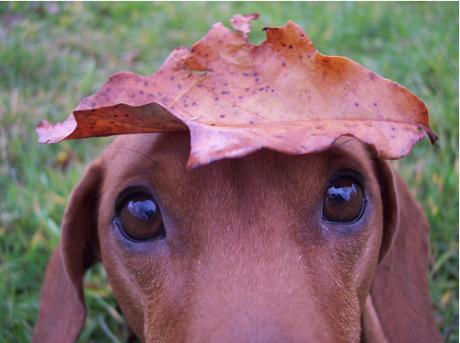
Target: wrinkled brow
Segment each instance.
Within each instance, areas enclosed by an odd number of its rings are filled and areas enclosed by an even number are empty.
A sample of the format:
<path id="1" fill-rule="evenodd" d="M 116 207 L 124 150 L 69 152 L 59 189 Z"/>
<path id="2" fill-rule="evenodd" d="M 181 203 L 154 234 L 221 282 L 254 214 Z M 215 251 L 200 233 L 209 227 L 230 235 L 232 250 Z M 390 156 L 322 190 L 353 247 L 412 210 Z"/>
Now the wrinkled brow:
<path id="1" fill-rule="evenodd" d="M 133 148 L 122 146 L 116 146 L 118 147 L 114 147 L 113 150 L 118 150 L 127 151 L 139 156 L 151 164 L 153 167 L 158 168 L 159 166 L 159 162 L 153 159 L 152 158 L 152 157 L 146 154 L 139 150 Z"/>

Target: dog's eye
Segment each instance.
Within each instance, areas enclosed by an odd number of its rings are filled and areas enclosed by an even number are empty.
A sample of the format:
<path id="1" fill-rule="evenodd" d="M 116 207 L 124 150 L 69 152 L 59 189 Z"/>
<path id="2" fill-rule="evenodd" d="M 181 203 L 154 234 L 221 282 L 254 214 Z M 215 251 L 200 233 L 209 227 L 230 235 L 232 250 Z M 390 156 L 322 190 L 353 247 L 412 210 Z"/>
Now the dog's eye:
<path id="1" fill-rule="evenodd" d="M 159 207 L 150 196 L 143 194 L 134 194 L 126 197 L 119 208 L 116 220 L 118 223 L 123 234 L 128 238 L 135 241 L 144 241 L 164 235 L 164 228 Z"/>
<path id="2" fill-rule="evenodd" d="M 362 215 L 364 208 L 364 199 L 362 187 L 356 179 L 350 176 L 343 176 L 331 180 L 328 185 L 324 196 L 323 205 L 323 219 L 332 222 L 337 222 L 348 223 L 358 220 Z"/>

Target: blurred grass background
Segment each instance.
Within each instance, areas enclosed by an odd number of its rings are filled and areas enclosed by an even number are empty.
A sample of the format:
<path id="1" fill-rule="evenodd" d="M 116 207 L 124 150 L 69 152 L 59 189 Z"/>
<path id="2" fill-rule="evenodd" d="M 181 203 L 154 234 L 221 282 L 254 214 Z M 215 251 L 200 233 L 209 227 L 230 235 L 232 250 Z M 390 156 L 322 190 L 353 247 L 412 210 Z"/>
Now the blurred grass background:
<path id="1" fill-rule="evenodd" d="M 204 35 L 215 21 L 227 22 L 234 13 L 260 12 L 263 16 L 253 26 L 252 41 L 261 42 L 264 36 L 261 30 L 264 26 L 278 26 L 290 19 L 302 26 L 322 53 L 345 55 L 375 71 L 406 86 L 424 100 L 430 109 L 432 127 L 441 139 L 434 147 L 425 141 L 417 145 L 411 156 L 394 164 L 425 209 L 432 227 L 431 242 L 430 286 L 437 322 L 446 342 L 458 342 L 458 12 L 458 3 L 238 3 L 0 3 L 0 342 L 29 342 L 38 307 L 39 292 L 47 259 L 58 241 L 60 221 L 71 189 L 78 181 L 84 167 L 111 139 L 95 139 L 51 145 L 37 145 L 33 126 L 41 119 L 63 120 L 83 97 L 93 93 L 114 72 L 126 70 L 149 75 L 159 67 L 172 49 L 179 45 L 189 46 Z M 89 314 L 80 342 L 122 342 L 127 332 L 118 308 L 106 283 L 103 269 L 98 265 L 85 276 L 86 296 Z"/>

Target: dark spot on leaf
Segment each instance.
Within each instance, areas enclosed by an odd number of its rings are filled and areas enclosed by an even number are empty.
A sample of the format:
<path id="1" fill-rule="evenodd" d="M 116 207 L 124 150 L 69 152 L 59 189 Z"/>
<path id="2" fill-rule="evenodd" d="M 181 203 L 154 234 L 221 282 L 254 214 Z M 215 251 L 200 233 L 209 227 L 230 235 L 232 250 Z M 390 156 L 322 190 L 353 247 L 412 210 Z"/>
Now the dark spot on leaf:
<path id="1" fill-rule="evenodd" d="M 224 114 L 220 114 L 219 118 L 220 117 L 221 118 L 225 118 L 225 115 Z"/>
<path id="2" fill-rule="evenodd" d="M 293 45 L 289 45 L 289 49 L 293 49 Z"/>
<path id="3" fill-rule="evenodd" d="M 357 102 L 355 102 L 354 105 L 355 107 L 359 107 L 359 103 Z"/>
<path id="4" fill-rule="evenodd" d="M 223 95 L 227 95 L 231 93 L 228 91 L 221 91 L 222 96 Z"/>
<path id="5" fill-rule="evenodd" d="M 176 78 L 174 76 L 170 76 L 170 80 L 174 80 Z"/>
<path id="6" fill-rule="evenodd" d="M 286 67 L 286 63 L 284 62 L 282 62 L 282 66 L 285 67 Z"/>
<path id="7" fill-rule="evenodd" d="M 393 131 L 396 131 L 396 128 L 395 127 L 391 127 L 392 132 Z"/>
<path id="8" fill-rule="evenodd" d="M 144 84 L 144 86 L 148 86 L 148 81 L 145 81 Z"/>
<path id="9" fill-rule="evenodd" d="M 374 107 L 377 107 L 377 103 L 375 101 L 373 104 Z"/>
<path id="10" fill-rule="evenodd" d="M 376 76 L 375 73 L 371 72 L 369 74 L 370 81 L 371 79 L 373 81 L 374 80 Z"/>

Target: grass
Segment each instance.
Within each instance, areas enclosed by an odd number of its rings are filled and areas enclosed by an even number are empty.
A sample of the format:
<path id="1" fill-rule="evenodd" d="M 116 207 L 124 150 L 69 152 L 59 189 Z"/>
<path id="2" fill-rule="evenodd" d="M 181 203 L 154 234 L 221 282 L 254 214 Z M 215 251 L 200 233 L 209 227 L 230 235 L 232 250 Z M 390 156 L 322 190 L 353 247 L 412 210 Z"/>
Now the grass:
<path id="1" fill-rule="evenodd" d="M 59 226 L 69 193 L 80 177 L 84 167 L 110 139 L 95 139 L 44 146 L 36 143 L 34 127 L 39 119 L 63 120 L 82 98 L 98 89 L 110 74 L 123 69 L 147 75 L 156 70 L 172 49 L 179 45 L 189 46 L 204 35 L 212 23 L 229 19 L 233 13 L 261 12 L 262 17 L 254 26 L 253 41 L 260 42 L 263 38 L 262 27 L 282 25 L 290 18 L 302 26 L 322 53 L 346 55 L 373 70 L 408 87 L 423 99 L 431 110 L 431 126 L 441 139 L 434 147 L 425 142 L 418 144 L 411 156 L 394 164 L 425 209 L 432 227 L 431 240 L 430 288 L 437 322 L 446 342 L 458 342 L 458 47 L 458 3 L 254 3 L 231 3 L 0 3 L 0 314 L 0 342 L 29 342 L 38 306 L 39 292 L 45 265 L 59 238 Z M 89 315 L 80 342 L 120 342 L 127 333 L 106 281 L 103 269 L 99 266 L 92 269 L 86 278 Z"/>

